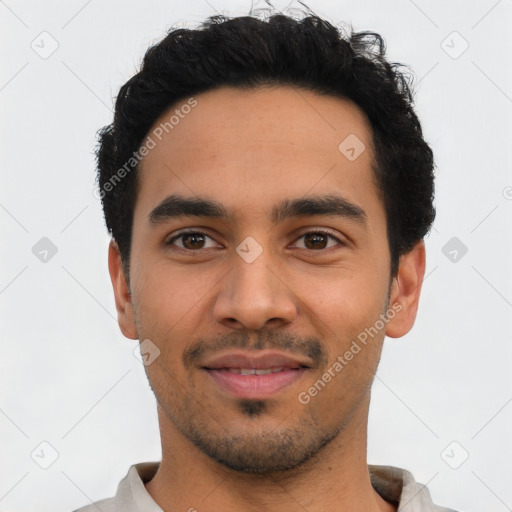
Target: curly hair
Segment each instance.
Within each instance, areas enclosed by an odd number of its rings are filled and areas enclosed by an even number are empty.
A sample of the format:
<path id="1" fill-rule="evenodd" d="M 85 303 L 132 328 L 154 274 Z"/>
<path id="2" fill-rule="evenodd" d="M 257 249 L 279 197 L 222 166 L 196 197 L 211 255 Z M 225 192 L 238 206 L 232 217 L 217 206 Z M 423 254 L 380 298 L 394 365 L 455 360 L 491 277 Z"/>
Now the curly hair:
<path id="1" fill-rule="evenodd" d="M 140 70 L 122 86 L 117 97 L 113 122 L 100 130 L 97 151 L 97 177 L 107 228 L 118 245 L 125 274 L 128 280 L 133 219 L 137 188 L 138 150 L 155 121 L 176 103 L 192 96 L 224 85 L 247 89 L 268 85 L 284 85 L 304 88 L 317 93 L 352 101 L 365 113 L 371 125 L 374 151 L 374 176 L 385 208 L 392 277 L 396 275 L 400 256 L 410 251 L 428 232 L 435 217 L 434 198 L 434 166 L 432 150 L 423 138 L 421 125 L 413 108 L 412 75 L 404 65 L 387 62 L 385 42 L 378 33 L 339 29 L 315 14 L 298 19 L 279 13 L 261 19 L 253 15 L 230 18 L 222 15 L 210 16 L 197 29 L 179 28 L 170 30 L 164 39 L 147 50 Z"/>

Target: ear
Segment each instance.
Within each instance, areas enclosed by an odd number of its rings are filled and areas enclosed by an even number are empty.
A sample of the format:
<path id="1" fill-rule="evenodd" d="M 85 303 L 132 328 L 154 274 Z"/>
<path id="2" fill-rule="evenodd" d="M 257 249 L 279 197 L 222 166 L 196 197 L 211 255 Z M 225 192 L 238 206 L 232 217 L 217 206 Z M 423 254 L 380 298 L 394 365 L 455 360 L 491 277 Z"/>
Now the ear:
<path id="1" fill-rule="evenodd" d="M 139 339 L 136 327 L 134 313 L 131 300 L 131 294 L 122 268 L 120 251 L 116 242 L 112 240 L 109 245 L 108 258 L 108 265 L 114 293 L 116 306 L 118 317 L 118 323 L 124 336 L 130 339 Z"/>
<path id="2" fill-rule="evenodd" d="M 403 336 L 410 331 L 414 324 L 416 317 L 421 289 L 425 271 L 425 263 L 426 259 L 424 242 L 421 240 L 415 245 L 411 251 L 401 256 L 399 262 L 399 268 L 397 274 L 394 278 L 391 286 L 390 299 L 389 305 L 400 304 L 401 308 L 393 318 L 389 320 L 386 329 L 386 336 L 396 338 Z"/>

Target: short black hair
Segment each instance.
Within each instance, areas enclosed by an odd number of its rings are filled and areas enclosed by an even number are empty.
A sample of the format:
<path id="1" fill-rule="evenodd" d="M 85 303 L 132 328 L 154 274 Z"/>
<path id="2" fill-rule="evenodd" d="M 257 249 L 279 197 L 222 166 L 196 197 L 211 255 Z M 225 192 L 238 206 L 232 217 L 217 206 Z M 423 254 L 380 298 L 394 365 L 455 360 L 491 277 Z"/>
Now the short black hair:
<path id="1" fill-rule="evenodd" d="M 156 120 L 176 103 L 197 94 L 224 86 L 231 86 L 243 89 L 280 85 L 297 87 L 351 101 L 363 111 L 371 124 L 375 159 L 374 177 L 385 208 L 392 276 L 396 275 L 400 256 L 410 251 L 428 232 L 435 217 L 434 198 L 434 166 L 432 150 L 423 138 L 421 125 L 413 108 L 412 75 L 408 67 L 387 61 L 385 43 L 379 34 L 372 32 L 354 32 L 352 28 L 343 30 L 314 14 L 297 18 L 280 13 L 274 14 L 262 9 L 268 16 L 262 18 L 254 15 L 235 17 L 217 15 L 209 17 L 197 29 L 179 28 L 169 30 L 165 38 L 147 50 L 140 70 L 122 86 L 117 97 L 113 122 L 100 130 L 97 150 L 98 182 L 107 228 L 119 247 L 124 272 L 128 280 L 134 208 L 137 192 L 138 151 Z"/>

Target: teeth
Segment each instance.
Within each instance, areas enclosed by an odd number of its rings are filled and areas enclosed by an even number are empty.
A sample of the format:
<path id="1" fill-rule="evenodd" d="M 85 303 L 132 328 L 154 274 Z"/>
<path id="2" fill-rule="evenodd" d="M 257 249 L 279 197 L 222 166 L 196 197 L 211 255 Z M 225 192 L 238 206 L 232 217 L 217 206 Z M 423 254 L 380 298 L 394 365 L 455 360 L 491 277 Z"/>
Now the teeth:
<path id="1" fill-rule="evenodd" d="M 275 368 L 261 369 L 255 369 L 251 368 L 247 369 L 243 368 L 232 368 L 222 369 L 231 372 L 229 373 L 234 373 L 244 375 L 264 375 L 279 372 L 283 370 L 283 367 L 273 367 Z"/>
<path id="2" fill-rule="evenodd" d="M 257 369 L 256 371 L 255 369 L 255 374 L 258 375 L 263 375 L 272 373 L 272 369 Z"/>

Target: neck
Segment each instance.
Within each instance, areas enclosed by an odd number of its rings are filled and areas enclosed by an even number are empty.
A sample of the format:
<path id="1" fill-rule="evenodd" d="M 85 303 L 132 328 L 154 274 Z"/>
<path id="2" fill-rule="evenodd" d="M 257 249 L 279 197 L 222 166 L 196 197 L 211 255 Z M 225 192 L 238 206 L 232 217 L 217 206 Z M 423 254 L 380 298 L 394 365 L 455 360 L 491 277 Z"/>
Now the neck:
<path id="1" fill-rule="evenodd" d="M 147 491 L 164 512 L 183 510 L 210 512 L 221 510 L 227 512 L 244 511 L 294 512 L 299 509 L 315 512 L 332 512 L 346 509 L 352 512 L 396 512 L 396 507 L 385 501 L 372 487 L 366 460 L 367 450 L 367 430 L 369 393 L 345 426 L 333 440 L 314 456 L 300 467 L 270 475 L 263 475 L 237 472 L 227 468 L 210 458 L 181 435 L 160 408 L 158 412 L 162 441 L 162 461 L 155 476 L 146 486 Z"/>

